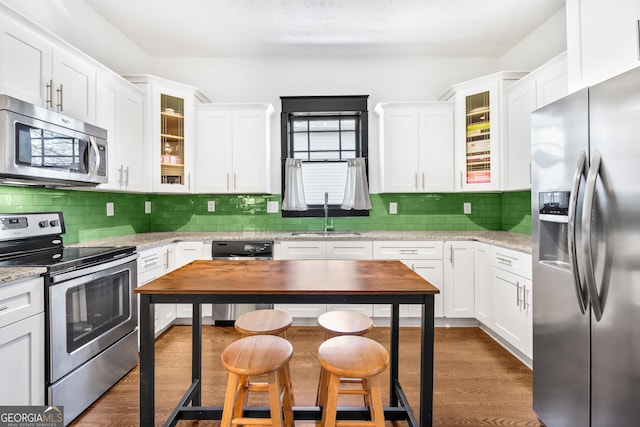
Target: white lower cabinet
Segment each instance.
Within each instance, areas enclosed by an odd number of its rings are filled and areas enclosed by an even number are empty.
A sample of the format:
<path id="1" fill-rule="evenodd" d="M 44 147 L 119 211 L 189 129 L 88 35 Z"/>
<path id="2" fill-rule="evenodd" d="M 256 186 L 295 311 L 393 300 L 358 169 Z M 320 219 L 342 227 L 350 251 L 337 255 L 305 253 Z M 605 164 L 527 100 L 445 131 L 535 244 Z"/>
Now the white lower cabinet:
<path id="1" fill-rule="evenodd" d="M 138 286 L 143 285 L 175 269 L 175 243 L 164 245 L 138 251 Z M 158 336 L 171 325 L 176 318 L 176 304 L 155 304 L 155 323 L 154 327 L 155 335 Z"/>
<path id="2" fill-rule="evenodd" d="M 451 318 L 475 318 L 474 305 L 474 252 L 473 241 L 446 241 L 443 250 L 445 259 L 443 263 L 444 269 L 444 317 Z"/>
<path id="3" fill-rule="evenodd" d="M 532 292 L 531 269 L 531 255 L 493 246 L 491 253 L 491 281 L 492 295 L 493 331 L 527 357 L 532 358 Z"/>
<path id="4" fill-rule="evenodd" d="M 372 249 L 373 245 L 371 241 L 351 240 L 338 240 L 310 241 L 297 240 L 293 241 L 274 241 L 274 259 L 278 260 L 297 259 L 349 259 L 353 260 L 364 259 L 372 259 Z M 373 305 L 363 304 L 274 304 L 274 308 L 288 312 L 293 318 L 316 318 L 327 311 L 340 310 L 348 310 L 361 312 L 370 316 L 374 315 Z"/>
<path id="5" fill-rule="evenodd" d="M 43 279 L 39 277 L 22 280 L 0 285 L 0 362 L 0 402 L 4 405 L 43 405 L 45 392 L 45 376 L 44 369 L 45 363 L 44 288 Z"/>

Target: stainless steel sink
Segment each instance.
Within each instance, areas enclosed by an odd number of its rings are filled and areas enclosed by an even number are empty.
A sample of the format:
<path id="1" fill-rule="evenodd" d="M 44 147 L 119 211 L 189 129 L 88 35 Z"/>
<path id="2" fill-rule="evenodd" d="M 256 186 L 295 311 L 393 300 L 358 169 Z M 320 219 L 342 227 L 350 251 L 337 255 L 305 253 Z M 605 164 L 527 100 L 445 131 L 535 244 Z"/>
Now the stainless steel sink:
<path id="1" fill-rule="evenodd" d="M 303 231 L 301 232 L 292 232 L 290 235 L 300 237 L 354 237 L 362 235 L 358 232 L 342 231 L 326 231 L 328 232 L 320 231 Z"/>

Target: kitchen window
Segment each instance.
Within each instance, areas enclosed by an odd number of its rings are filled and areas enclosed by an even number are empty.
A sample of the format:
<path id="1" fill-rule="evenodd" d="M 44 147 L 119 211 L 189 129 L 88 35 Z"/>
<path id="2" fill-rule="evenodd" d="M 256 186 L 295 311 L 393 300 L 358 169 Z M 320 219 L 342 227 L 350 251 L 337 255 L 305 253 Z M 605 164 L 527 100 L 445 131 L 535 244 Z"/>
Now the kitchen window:
<path id="1" fill-rule="evenodd" d="M 367 96 L 311 96 L 309 97 L 282 97 L 281 135 L 282 147 L 282 195 L 284 201 L 285 183 L 285 162 L 287 158 L 300 160 L 305 200 L 307 205 L 307 210 L 282 210 L 282 217 L 324 217 L 325 192 L 328 196 L 329 217 L 348 216 L 368 216 L 369 211 L 365 209 L 342 209 L 347 177 L 348 159 L 363 158 L 367 160 L 368 125 Z"/>

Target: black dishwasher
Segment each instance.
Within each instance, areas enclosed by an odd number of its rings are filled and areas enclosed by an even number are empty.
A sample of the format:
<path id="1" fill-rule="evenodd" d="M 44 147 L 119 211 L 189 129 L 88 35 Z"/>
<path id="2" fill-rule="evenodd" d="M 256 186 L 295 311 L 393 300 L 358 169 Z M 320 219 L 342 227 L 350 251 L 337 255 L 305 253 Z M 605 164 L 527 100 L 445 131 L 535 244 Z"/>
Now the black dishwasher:
<path id="1" fill-rule="evenodd" d="M 273 241 L 269 240 L 230 240 L 226 241 L 212 241 L 212 260 L 248 260 L 261 261 L 273 259 Z M 244 313 L 258 309 L 268 309 L 273 308 L 272 304 L 213 304 L 212 311 L 213 320 L 215 325 L 224 326 L 233 326 L 235 319 Z"/>

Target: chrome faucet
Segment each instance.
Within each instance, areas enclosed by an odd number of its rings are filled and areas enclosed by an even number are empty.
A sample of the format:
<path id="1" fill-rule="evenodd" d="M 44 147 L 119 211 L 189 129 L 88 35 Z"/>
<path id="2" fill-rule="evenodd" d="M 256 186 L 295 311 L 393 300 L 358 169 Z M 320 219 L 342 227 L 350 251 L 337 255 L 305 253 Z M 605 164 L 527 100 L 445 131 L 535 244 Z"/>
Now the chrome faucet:
<path id="1" fill-rule="evenodd" d="M 330 230 L 333 230 L 333 223 L 329 224 L 328 215 L 329 210 L 328 199 L 328 192 L 325 192 L 324 197 L 324 232 L 326 232 Z"/>

